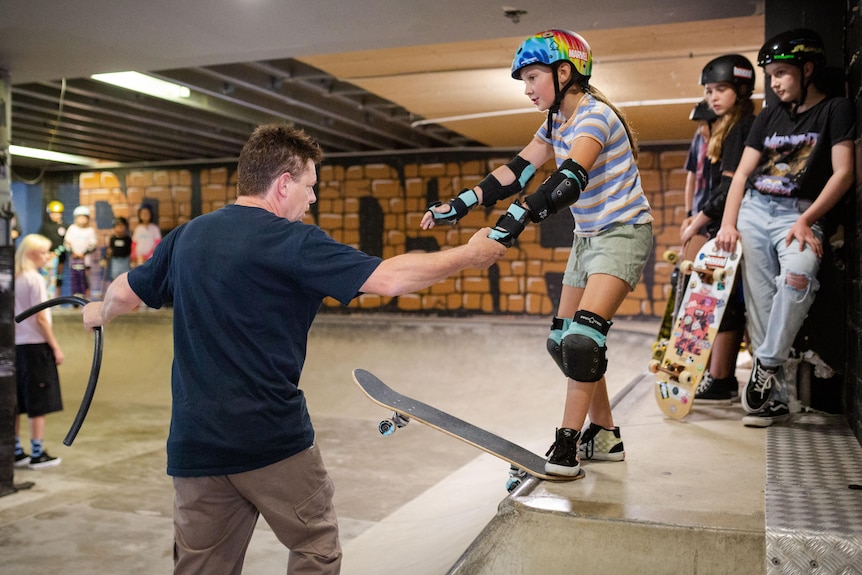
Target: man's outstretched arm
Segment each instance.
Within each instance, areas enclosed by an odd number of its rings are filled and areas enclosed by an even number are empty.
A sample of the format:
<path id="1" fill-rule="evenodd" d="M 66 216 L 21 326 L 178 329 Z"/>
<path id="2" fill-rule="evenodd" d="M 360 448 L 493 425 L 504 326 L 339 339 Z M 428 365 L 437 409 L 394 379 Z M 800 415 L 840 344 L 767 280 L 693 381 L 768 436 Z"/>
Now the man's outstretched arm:
<path id="1" fill-rule="evenodd" d="M 140 299 L 131 288 L 128 281 L 128 273 L 124 273 L 111 282 L 103 301 L 90 302 L 83 309 L 83 323 L 89 329 L 107 324 L 117 316 L 134 311 L 142 303 Z"/>

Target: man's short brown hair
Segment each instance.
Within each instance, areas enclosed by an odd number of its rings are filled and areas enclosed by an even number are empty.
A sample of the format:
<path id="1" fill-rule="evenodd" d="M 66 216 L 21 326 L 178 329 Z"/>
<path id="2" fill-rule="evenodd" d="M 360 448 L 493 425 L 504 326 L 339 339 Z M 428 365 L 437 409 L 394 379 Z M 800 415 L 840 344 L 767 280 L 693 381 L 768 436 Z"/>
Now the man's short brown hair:
<path id="1" fill-rule="evenodd" d="M 297 179 L 306 171 L 308 159 L 317 164 L 322 160 L 322 154 L 319 145 L 302 130 L 283 124 L 268 124 L 259 126 L 252 134 L 243 148 L 239 158 L 237 169 L 238 174 L 237 189 L 238 196 L 264 196 L 272 182 L 283 173 L 287 172 Z"/>

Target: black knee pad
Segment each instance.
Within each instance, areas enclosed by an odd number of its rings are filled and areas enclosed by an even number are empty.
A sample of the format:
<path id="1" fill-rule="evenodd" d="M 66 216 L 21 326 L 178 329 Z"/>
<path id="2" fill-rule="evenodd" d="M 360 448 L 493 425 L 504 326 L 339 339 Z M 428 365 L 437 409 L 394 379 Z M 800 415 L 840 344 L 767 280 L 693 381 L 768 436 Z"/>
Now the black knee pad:
<path id="1" fill-rule="evenodd" d="M 600 380 L 607 370 L 606 347 L 606 335 L 612 323 L 589 311 L 580 310 L 576 313 L 571 325 L 565 333 L 561 343 L 563 362 L 563 371 L 567 377 L 584 382 L 595 382 Z"/>
<path id="2" fill-rule="evenodd" d="M 565 374 L 561 343 L 564 334 L 571 323 L 572 319 L 555 317 L 552 323 L 551 330 L 547 342 L 547 349 L 549 353 L 562 372 Z"/>

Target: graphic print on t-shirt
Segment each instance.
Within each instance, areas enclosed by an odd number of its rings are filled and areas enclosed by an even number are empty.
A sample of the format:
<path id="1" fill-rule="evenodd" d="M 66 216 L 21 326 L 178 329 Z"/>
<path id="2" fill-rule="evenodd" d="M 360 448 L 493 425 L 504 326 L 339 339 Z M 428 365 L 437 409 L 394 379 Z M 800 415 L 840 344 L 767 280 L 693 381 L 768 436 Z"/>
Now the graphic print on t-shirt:
<path id="1" fill-rule="evenodd" d="M 818 141 L 819 133 L 809 132 L 805 134 L 783 135 L 774 135 L 765 139 L 763 152 L 762 171 L 755 181 L 754 186 L 760 193 L 784 196 L 797 196 L 801 180 Z"/>

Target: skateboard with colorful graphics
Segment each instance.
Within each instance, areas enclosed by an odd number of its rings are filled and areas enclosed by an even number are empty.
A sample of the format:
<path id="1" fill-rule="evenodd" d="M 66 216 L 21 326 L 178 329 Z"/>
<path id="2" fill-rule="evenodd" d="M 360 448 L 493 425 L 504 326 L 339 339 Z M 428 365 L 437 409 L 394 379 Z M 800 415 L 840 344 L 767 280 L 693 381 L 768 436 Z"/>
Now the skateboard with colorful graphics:
<path id="1" fill-rule="evenodd" d="M 368 398 L 375 403 L 393 411 L 393 416 L 380 422 L 378 429 L 382 435 L 391 435 L 399 428 L 406 426 L 411 421 L 417 421 L 508 462 L 515 470 L 522 470 L 527 474 L 547 481 L 572 481 L 585 477 L 582 469 L 578 475 L 571 477 L 545 474 L 546 459 L 499 436 L 429 405 L 398 393 L 370 372 L 362 369 L 354 369 L 353 374 L 354 381 Z M 518 473 L 511 473 L 507 489 L 511 492 L 520 482 Z"/>
<path id="2" fill-rule="evenodd" d="M 742 253 L 739 242 L 733 252 L 726 252 L 718 249 L 714 240 L 708 240 L 697 253 L 693 260 L 685 260 L 680 265 L 680 273 L 689 276 L 684 295 L 680 300 L 669 339 L 661 357 L 650 361 L 649 370 L 656 374 L 655 397 L 662 412 L 669 417 L 680 420 L 691 412 L 697 387 L 707 371 L 711 350 L 720 324 L 736 283 L 736 278 Z"/>
<path id="3" fill-rule="evenodd" d="M 678 311 L 680 302 L 684 293 L 688 277 L 679 270 L 681 261 L 693 260 L 707 240 L 706 236 L 696 235 L 688 241 L 680 252 L 669 250 L 665 251 L 663 255 L 664 261 L 675 265 L 671 274 L 670 285 L 670 290 L 656 341 L 652 344 L 653 360 L 659 360 L 663 357 L 671 332 L 674 319 Z"/>

